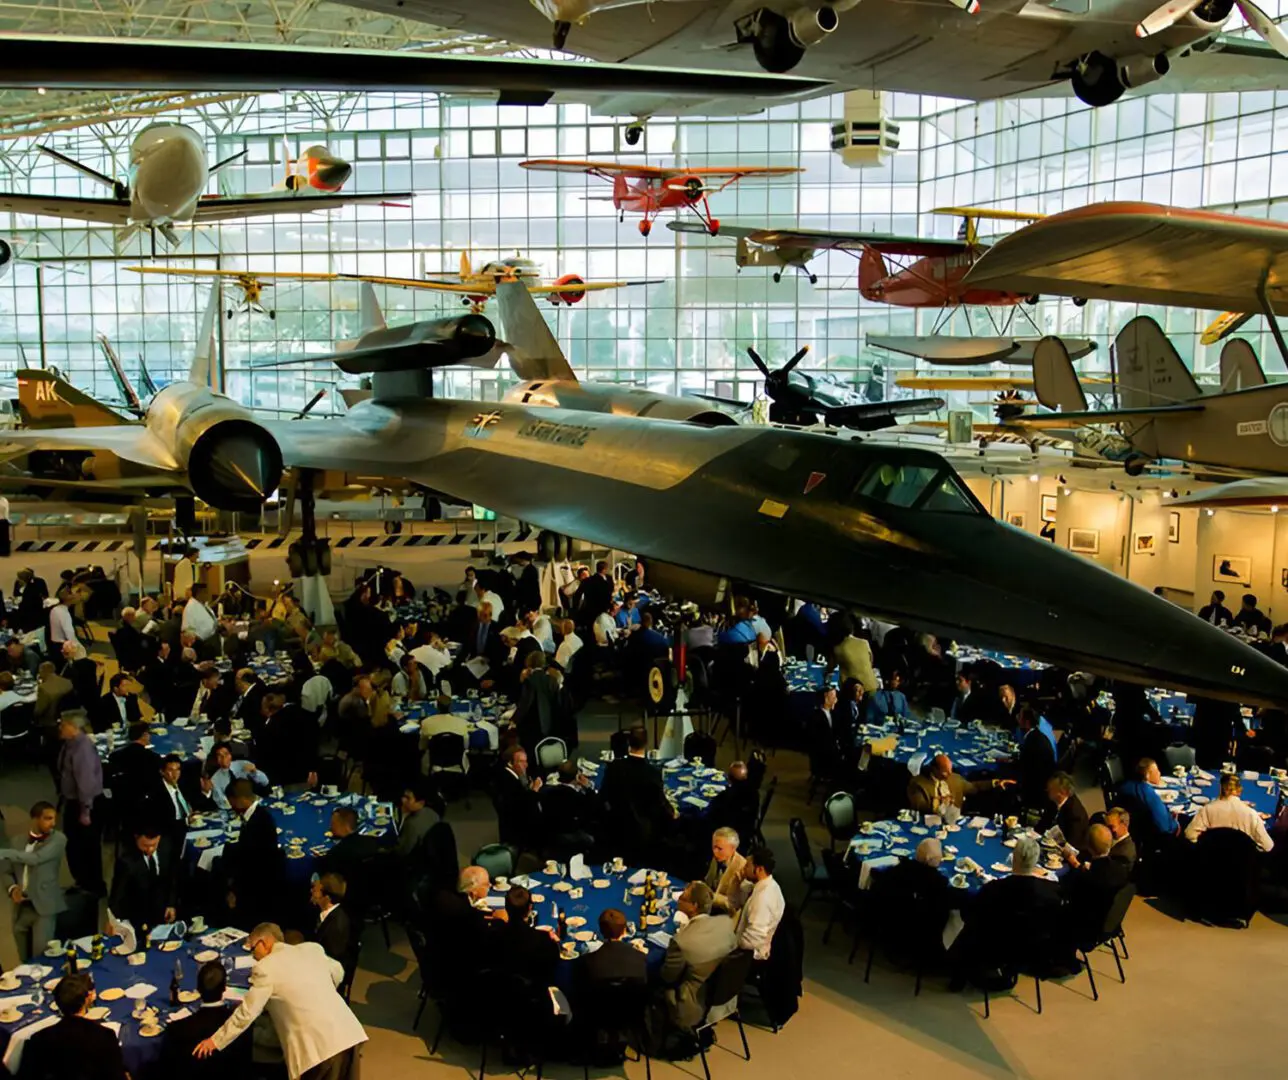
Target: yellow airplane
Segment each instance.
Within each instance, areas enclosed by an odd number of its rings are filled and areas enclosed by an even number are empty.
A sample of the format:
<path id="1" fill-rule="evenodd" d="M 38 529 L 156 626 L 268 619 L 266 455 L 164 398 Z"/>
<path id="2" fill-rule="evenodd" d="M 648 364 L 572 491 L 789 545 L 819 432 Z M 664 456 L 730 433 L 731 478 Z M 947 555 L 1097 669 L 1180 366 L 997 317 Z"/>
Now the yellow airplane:
<path id="1" fill-rule="evenodd" d="M 921 391 L 946 390 L 953 391 L 981 391 L 1034 390 L 1034 379 L 1030 376 L 985 376 L 979 377 L 957 376 L 910 375 L 896 377 L 896 386 Z M 1085 385 L 1109 385 L 1113 381 L 1107 374 L 1079 374 L 1079 382 Z"/>
<path id="2" fill-rule="evenodd" d="M 275 319 L 276 311 L 263 305 L 263 291 L 271 287 L 276 279 L 303 281 L 340 281 L 342 276 L 334 273 L 280 272 L 217 269 L 196 267 L 173 268 L 149 266 L 127 266 L 126 270 L 142 274 L 153 274 L 189 278 L 218 278 L 228 281 L 240 290 L 243 298 L 240 306 L 226 309 L 226 315 L 230 320 L 237 313 L 259 313 Z"/>
<path id="3" fill-rule="evenodd" d="M 472 311 L 480 313 L 500 283 L 515 281 L 523 282 L 531 293 L 547 297 L 553 305 L 572 305 L 584 299 L 587 292 L 621 288 L 632 285 L 658 284 L 660 280 L 588 282 L 579 274 L 566 274 L 552 281 L 546 282 L 537 263 L 516 253 L 514 256 L 488 262 L 475 271 L 467 253 L 462 253 L 457 281 L 428 278 L 407 278 L 350 274 L 340 275 L 341 279 L 362 281 L 396 287 L 454 293 L 462 296 L 462 302 L 470 306 Z"/>
<path id="4" fill-rule="evenodd" d="M 1204 345 L 1210 345 L 1218 343 L 1239 329 L 1257 313 L 1243 313 L 1226 311 L 1208 325 L 1200 336 L 1200 343 Z"/>

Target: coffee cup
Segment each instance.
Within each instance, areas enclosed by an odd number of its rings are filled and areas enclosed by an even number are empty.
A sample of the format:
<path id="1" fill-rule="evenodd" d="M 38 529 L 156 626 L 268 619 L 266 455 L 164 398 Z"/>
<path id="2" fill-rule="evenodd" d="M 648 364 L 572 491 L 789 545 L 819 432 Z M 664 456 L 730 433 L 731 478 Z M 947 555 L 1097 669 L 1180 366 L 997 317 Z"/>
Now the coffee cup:
<path id="1" fill-rule="evenodd" d="M 59 939 L 51 938 L 47 940 L 46 947 L 46 951 L 52 952 L 53 951 L 62 951 L 64 947 L 63 942 Z"/>
<path id="2" fill-rule="evenodd" d="M 193 933 L 202 933 L 206 928 L 205 920 L 203 916 L 197 915 L 191 920 L 190 928 Z"/>
<path id="3" fill-rule="evenodd" d="M 495 884 L 500 888 L 507 888 L 509 884 L 507 876 L 502 875 L 497 877 L 495 880 Z"/>
<path id="4" fill-rule="evenodd" d="M 19 978 L 10 971 L 0 977 L 0 990 L 9 991 L 16 989 L 20 984 Z"/>
<path id="5" fill-rule="evenodd" d="M 555 875 L 558 871 L 558 863 L 554 860 L 547 860 L 545 867 L 545 873 Z"/>
<path id="6" fill-rule="evenodd" d="M 324 785 L 322 790 L 324 795 L 331 796 L 339 796 L 339 789 L 337 785 Z"/>
<path id="7" fill-rule="evenodd" d="M 614 871 L 620 872 L 625 869 L 625 865 L 624 860 L 620 857 L 614 857 L 612 861 L 612 867 Z"/>
<path id="8" fill-rule="evenodd" d="M 1018 817 L 1014 815 L 1005 817 L 1004 822 L 1007 828 L 1016 828 L 1018 825 Z"/>
<path id="9" fill-rule="evenodd" d="M 22 1014 L 17 1008 L 10 1006 L 0 1011 L 0 1022 L 7 1023 L 13 1023 L 19 1020 Z"/>

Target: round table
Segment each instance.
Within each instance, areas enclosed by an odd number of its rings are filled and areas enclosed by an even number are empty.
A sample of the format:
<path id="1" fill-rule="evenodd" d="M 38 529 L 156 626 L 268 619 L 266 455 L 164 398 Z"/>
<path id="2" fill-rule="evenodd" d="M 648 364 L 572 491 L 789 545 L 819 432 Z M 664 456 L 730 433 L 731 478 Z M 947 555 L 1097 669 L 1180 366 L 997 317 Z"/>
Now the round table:
<path id="1" fill-rule="evenodd" d="M 161 1054 L 163 1034 L 148 1038 L 140 1034 L 140 1022 L 130 1016 L 136 1001 L 128 996 L 110 1002 L 102 1000 L 102 992 L 115 986 L 128 991 L 133 986 L 149 985 L 155 988 L 146 995 L 147 1005 L 157 1008 L 162 1023 L 177 1011 L 169 1002 L 169 988 L 176 961 L 181 965 L 181 990 L 195 990 L 199 965 L 194 956 L 211 948 L 198 938 L 191 937 L 174 952 L 166 952 L 155 946 L 148 949 L 143 965 L 131 965 L 126 958 L 108 953 L 101 961 L 90 964 L 88 947 L 77 951 L 81 970 L 91 971 L 99 998 L 95 1004 L 110 1010 L 105 1022 L 120 1023 L 119 1037 L 127 1070 L 137 1080 L 157 1065 Z M 15 1024 L 0 1024 L 0 1042 L 3 1046 L 5 1064 L 13 1071 L 10 1043 L 14 1034 L 56 1014 L 52 993 L 43 992 L 44 1002 L 41 1007 L 23 1006 L 23 1017 Z M 42 957 L 23 968 L 39 965 L 53 969 L 40 977 L 22 976 L 20 990 L 0 992 L 0 996 L 31 994 L 46 982 L 61 975 L 63 960 L 61 954 L 58 958 Z M 236 957 L 249 958 L 239 940 L 218 950 L 227 970 L 230 987 L 244 989 L 249 983 L 250 968 L 235 968 Z M 118 937 L 104 937 L 108 949 L 121 943 Z M 199 1002 L 178 1008 L 197 1008 Z M 241 994 L 233 993 L 228 998 L 240 998 Z M 240 931 L 220 931 L 236 935 Z"/>
<path id="2" fill-rule="evenodd" d="M 150 746 L 161 758 L 173 753 L 182 758 L 195 757 L 204 758 L 205 754 L 202 739 L 210 735 L 210 725 L 205 722 L 178 724 L 172 721 L 164 724 L 150 724 L 149 729 L 151 737 Z M 119 726 L 110 732 L 94 733 L 93 738 L 100 757 L 106 760 L 113 751 L 126 745 L 127 735 Z M 112 737 L 112 746 L 108 746 L 109 733 Z"/>
<path id="3" fill-rule="evenodd" d="M 988 881 L 1008 874 L 1012 848 L 1017 837 L 1026 836 L 1040 841 L 1040 834 L 1030 829 L 1017 828 L 1009 830 L 989 819 L 963 817 L 954 825 L 926 825 L 921 822 L 922 815 L 912 811 L 903 811 L 901 819 L 866 823 L 850 842 L 846 855 L 862 864 L 871 862 L 866 874 L 861 870 L 860 887 L 866 887 L 869 874 L 894 864 L 887 859 L 914 856 L 916 845 L 929 836 L 939 837 L 944 851 L 944 860 L 939 869 L 955 888 L 967 894 L 975 893 Z M 1062 860 L 1059 869 L 1042 867 L 1040 873 L 1050 879 L 1058 879 L 1068 869 Z M 1044 862 L 1053 848 L 1043 851 Z M 954 881 L 959 872 L 963 878 Z"/>
<path id="4" fill-rule="evenodd" d="M 940 752 L 948 754 L 956 770 L 961 773 L 988 774 L 995 772 L 1000 761 L 1019 752 L 1010 733 L 993 728 L 972 725 L 964 726 L 957 721 L 949 720 L 941 724 L 911 720 L 888 720 L 878 724 L 859 725 L 858 732 L 860 742 L 870 742 L 893 735 L 899 739 L 893 753 L 887 756 L 908 766 L 911 775 L 917 775 L 927 761 Z"/>
<path id="5" fill-rule="evenodd" d="M 503 725 L 502 715 L 511 708 L 508 698 L 501 695 L 479 698 L 454 698 L 452 702 L 452 714 L 468 717 L 469 739 L 466 747 L 470 753 L 486 752 L 498 748 L 493 738 L 494 732 Z M 395 709 L 402 715 L 403 721 L 400 730 L 405 734 L 419 733 L 421 721 L 436 712 L 436 704 L 432 701 L 410 702 L 395 702 Z M 494 730 L 490 731 L 479 724 L 480 720 L 488 722 Z"/>
<path id="6" fill-rule="evenodd" d="M 1162 776 L 1159 792 L 1160 797 L 1174 816 L 1189 819 L 1207 802 L 1216 800 L 1219 795 L 1219 774 L 1196 769 L 1184 778 L 1168 775 Z M 1240 773 L 1243 785 L 1240 797 L 1266 820 L 1272 819 L 1278 812 L 1281 800 L 1281 785 L 1275 778 L 1251 772 Z"/>
<path id="7" fill-rule="evenodd" d="M 958 646 L 956 654 L 957 669 L 961 670 L 982 660 L 992 661 L 1001 668 L 1001 681 L 1008 683 L 1018 689 L 1034 685 L 1039 682 L 1043 673 L 1051 666 L 1042 662 L 1012 654 L 966 646 Z"/>
<path id="8" fill-rule="evenodd" d="M 666 796 L 680 815 L 697 816 L 706 812 L 711 799 L 726 789 L 728 785 L 727 777 L 721 770 L 707 767 L 700 763 L 677 759 L 660 762 L 656 759 L 648 759 L 661 769 Z M 579 764 L 583 772 L 589 775 L 596 790 L 600 788 L 607 766 L 611 760 L 611 751 L 602 751 L 600 763 L 582 759 Z"/>

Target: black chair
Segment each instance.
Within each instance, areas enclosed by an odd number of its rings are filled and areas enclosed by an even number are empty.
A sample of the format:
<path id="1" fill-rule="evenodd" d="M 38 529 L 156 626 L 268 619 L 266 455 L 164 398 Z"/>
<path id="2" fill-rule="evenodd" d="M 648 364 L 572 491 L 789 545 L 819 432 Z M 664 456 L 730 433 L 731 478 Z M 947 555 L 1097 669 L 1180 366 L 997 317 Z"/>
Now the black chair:
<path id="1" fill-rule="evenodd" d="M 464 798 L 466 809 L 471 809 L 468 793 L 468 774 L 463 764 L 466 748 L 465 740 L 460 734 L 452 732 L 442 732 L 430 738 L 427 745 L 430 774 L 439 785 L 445 796 L 453 789 Z"/>
<path id="2" fill-rule="evenodd" d="M 577 1053 L 581 1056 L 585 1078 L 589 1079 L 589 1066 L 615 1066 L 622 1063 L 626 1051 L 633 1049 L 646 1066 L 646 1077 L 651 1078 L 651 1063 L 647 1050 L 646 1016 L 650 995 L 648 983 L 616 979 L 596 984 L 593 991 L 577 995 L 573 1003 L 574 1027 L 577 1034 Z"/>
<path id="3" fill-rule="evenodd" d="M 984 967 L 971 973 L 971 980 L 984 993 L 985 1019 L 991 1017 L 991 997 L 995 994 L 1015 990 L 1021 975 L 1034 978 L 1036 997 L 1036 1012 L 1040 1015 L 1043 1010 L 1041 983 L 1050 971 L 1050 962 L 1052 954 L 1052 927 L 1037 918 L 1016 920 L 1003 935 L 994 939 L 991 953 Z"/>
<path id="4" fill-rule="evenodd" d="M 749 754 L 747 760 L 747 770 L 748 782 L 753 790 L 760 791 L 767 771 L 767 762 L 764 752 L 757 748 Z"/>
<path id="5" fill-rule="evenodd" d="M 928 887 L 939 882 L 917 871 L 930 869 L 912 862 L 873 873 L 870 884 L 870 941 L 864 981 L 869 982 L 874 959 L 879 943 L 884 946 L 886 953 L 901 966 L 911 966 L 915 973 L 914 996 L 919 996 L 924 972 L 943 957 L 942 935 L 948 913 L 947 890 Z M 938 870 L 930 873 L 938 877 Z"/>
<path id="6" fill-rule="evenodd" d="M 432 999 L 439 1011 L 439 1021 L 430 1050 L 431 1055 L 436 1053 L 446 1024 L 449 1005 L 449 985 L 451 981 L 451 973 L 443 971 L 441 966 L 436 963 L 429 941 L 423 932 L 415 926 L 409 925 L 407 929 L 409 941 L 416 959 L 421 983 L 418 993 L 418 1007 L 413 1023 L 413 1033 L 418 1028 L 426 1003 Z"/>
<path id="7" fill-rule="evenodd" d="M 823 822 L 828 831 L 833 848 L 837 840 L 848 841 L 855 833 L 857 826 L 857 814 L 854 799 L 848 792 L 837 792 L 828 798 L 822 809 Z"/>
<path id="8" fill-rule="evenodd" d="M 1100 766 L 1098 778 L 1103 793 L 1106 806 L 1113 806 L 1118 788 L 1125 780 L 1125 774 L 1122 761 L 1117 755 L 1111 754 L 1106 756 Z"/>
<path id="9" fill-rule="evenodd" d="M 859 889 L 860 863 L 854 859 L 844 859 L 833 851 L 823 851 L 822 856 L 834 885 L 835 899 L 830 917 L 822 939 L 825 946 L 829 941 L 833 926 L 842 915 L 850 917 L 853 930 L 853 940 L 847 963 L 852 964 L 859 945 L 862 916 L 866 908 L 867 895 Z"/>
<path id="10" fill-rule="evenodd" d="M 611 733 L 610 740 L 610 749 L 613 759 L 619 759 L 627 756 L 629 749 L 629 735 L 627 731 L 622 730 Z"/>
<path id="11" fill-rule="evenodd" d="M 499 877 L 503 876 L 508 878 L 513 875 L 516 858 L 516 854 L 513 848 L 505 844 L 496 843 L 486 845 L 478 850 L 473 857 L 472 864 L 479 866 L 487 870 L 490 878 L 494 881 Z"/>
<path id="12" fill-rule="evenodd" d="M 1189 769 L 1194 768 L 1196 761 L 1196 752 L 1194 747 L 1183 743 L 1173 743 L 1163 749 L 1162 756 L 1168 772 L 1172 771 L 1179 765 Z"/>
<path id="13" fill-rule="evenodd" d="M 714 767 L 716 759 L 717 747 L 715 739 L 704 731 L 694 731 L 688 735 L 684 741 L 683 750 L 684 756 L 688 761 L 698 757 L 707 768 Z"/>
<path id="14" fill-rule="evenodd" d="M 698 1038 L 701 1059 L 706 1080 L 711 1080 L 703 1032 L 714 1027 L 722 1019 L 731 1018 L 736 1021 L 742 1042 L 745 1060 L 750 1061 L 751 1056 L 738 1008 L 738 998 L 749 976 L 753 961 L 753 953 L 738 949 L 723 960 L 704 986 L 706 1011 L 703 1021 L 693 1029 Z"/>
<path id="15" fill-rule="evenodd" d="M 766 788 L 762 797 L 755 824 L 751 834 L 752 842 L 763 845 L 765 841 L 763 831 L 763 826 L 776 791 L 778 780 L 776 775 Z"/>
<path id="16" fill-rule="evenodd" d="M 1123 938 L 1122 925 L 1126 914 L 1136 893 L 1135 886 L 1129 883 L 1116 893 L 1100 927 L 1096 932 L 1075 943 L 1075 951 L 1079 953 L 1090 983 L 1094 1000 L 1098 1001 L 1098 992 L 1088 954 L 1100 946 L 1109 945 L 1113 952 L 1121 982 L 1125 984 L 1125 975 L 1118 949 L 1118 941 Z"/>
<path id="17" fill-rule="evenodd" d="M 21 702 L 8 707 L 0 713 L 0 756 L 6 756 L 11 748 L 22 751 L 24 758 L 33 762 L 37 755 L 39 734 L 34 725 L 34 703 Z"/>
<path id="18" fill-rule="evenodd" d="M 482 1032 L 479 1080 L 484 1080 L 489 1043 L 500 1046 L 505 1061 L 535 1064 L 535 1076 L 540 1080 L 544 1063 L 544 1051 L 552 1020 L 551 1001 L 547 989 L 522 976 L 512 973 L 483 970 L 476 974 L 476 985 L 487 994 L 491 1019 Z"/>
<path id="19" fill-rule="evenodd" d="M 830 740 L 824 740 L 817 732 L 811 731 L 808 736 L 809 781 L 808 779 L 806 806 L 811 804 L 814 794 L 821 790 L 825 790 L 836 782 L 838 774 L 837 752 Z"/>
<path id="20" fill-rule="evenodd" d="M 806 892 L 799 909 L 802 914 L 816 889 L 828 892 L 833 891 L 834 886 L 827 868 L 816 864 L 811 851 L 803 820 L 799 818 L 792 818 L 789 823 L 789 836 L 806 888 Z"/>
<path id="21" fill-rule="evenodd" d="M 1191 879 L 1190 911 L 1195 919 L 1220 925 L 1246 927 L 1258 906 L 1260 891 L 1260 850 L 1251 836 L 1232 828 L 1217 828 L 1203 831 L 1195 845 Z"/>

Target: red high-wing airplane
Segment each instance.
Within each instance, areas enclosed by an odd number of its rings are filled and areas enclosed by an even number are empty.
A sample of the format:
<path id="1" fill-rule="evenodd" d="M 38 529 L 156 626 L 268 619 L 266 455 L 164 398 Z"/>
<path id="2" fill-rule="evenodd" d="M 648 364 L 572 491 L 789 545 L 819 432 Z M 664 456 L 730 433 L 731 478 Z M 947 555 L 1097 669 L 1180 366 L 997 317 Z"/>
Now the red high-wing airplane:
<path id="1" fill-rule="evenodd" d="M 612 201 L 622 221 L 627 211 L 644 215 L 637 228 L 644 237 L 650 234 L 653 221 L 662 210 L 691 208 L 711 236 L 719 233 L 719 220 L 711 215 L 707 197 L 749 176 L 782 176 L 805 171 L 796 167 L 684 168 L 556 159 L 537 159 L 520 162 L 522 167 L 535 170 L 580 173 L 602 178 L 613 183 Z"/>

